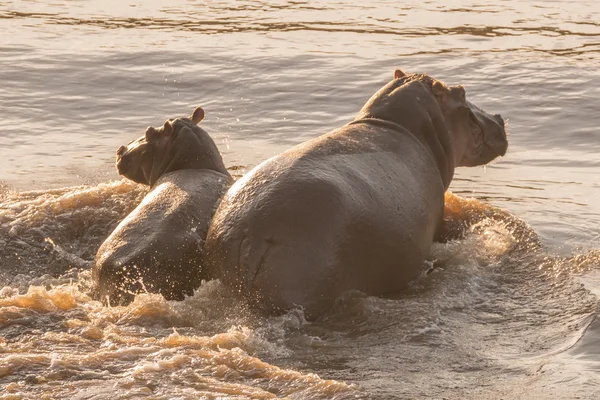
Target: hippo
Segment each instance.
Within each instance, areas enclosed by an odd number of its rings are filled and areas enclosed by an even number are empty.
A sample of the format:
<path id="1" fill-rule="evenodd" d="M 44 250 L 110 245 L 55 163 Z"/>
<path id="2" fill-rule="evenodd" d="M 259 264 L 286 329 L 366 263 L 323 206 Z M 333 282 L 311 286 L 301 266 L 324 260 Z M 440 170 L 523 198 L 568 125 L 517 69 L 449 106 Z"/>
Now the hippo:
<path id="1" fill-rule="evenodd" d="M 118 149 L 116 165 L 119 174 L 138 183 L 150 186 L 151 190 L 142 201 L 116 228 L 99 248 L 92 271 L 95 297 L 112 305 L 124 305 L 130 302 L 136 293 L 143 292 L 158 293 L 170 300 L 182 300 L 200 286 L 202 277 L 201 260 L 203 243 L 212 217 L 222 196 L 231 184 L 232 179 L 214 142 L 207 133 L 197 125 L 204 117 L 203 108 L 197 107 L 190 118 L 168 119 L 160 129 L 149 127 L 143 136 Z"/>
<path id="2" fill-rule="evenodd" d="M 204 266 L 207 276 L 220 279 L 224 284 L 247 298 L 250 305 L 268 313 L 282 312 L 300 306 L 308 318 L 317 318 L 329 309 L 343 293 L 353 290 L 376 296 L 396 293 L 421 274 L 433 242 L 443 222 L 444 194 L 452 179 L 456 167 L 483 165 L 506 153 L 509 144 L 501 115 L 490 115 L 467 100 L 463 86 L 450 87 L 426 74 L 408 74 L 396 69 L 393 79 L 370 98 L 353 121 L 324 135 L 300 144 L 259 164 L 228 189 L 213 218 L 206 238 Z"/>

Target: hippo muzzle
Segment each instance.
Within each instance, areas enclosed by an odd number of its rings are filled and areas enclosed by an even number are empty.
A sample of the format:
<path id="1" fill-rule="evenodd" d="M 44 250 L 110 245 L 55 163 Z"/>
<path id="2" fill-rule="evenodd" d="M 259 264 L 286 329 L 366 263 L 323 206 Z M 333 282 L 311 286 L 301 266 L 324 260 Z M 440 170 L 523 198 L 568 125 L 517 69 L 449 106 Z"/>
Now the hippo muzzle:
<path id="1" fill-rule="evenodd" d="M 151 154 L 151 147 L 144 137 L 131 142 L 126 146 L 120 146 L 116 153 L 116 167 L 119 174 L 128 178 L 138 183 L 148 184 L 148 180 L 147 176 L 148 172 L 144 166 L 148 164 L 149 166 L 149 162 L 145 161 Z"/>
<path id="2" fill-rule="evenodd" d="M 491 154 L 483 154 L 484 158 L 487 158 L 493 155 L 492 159 L 506 154 L 508 146 L 507 134 L 505 128 L 505 122 L 500 114 L 491 115 L 478 107 L 474 104 L 468 101 L 466 102 L 471 112 L 470 118 L 472 123 L 476 124 L 478 129 L 480 129 L 483 135 L 483 144 L 487 150 L 483 153 L 493 153 Z"/>

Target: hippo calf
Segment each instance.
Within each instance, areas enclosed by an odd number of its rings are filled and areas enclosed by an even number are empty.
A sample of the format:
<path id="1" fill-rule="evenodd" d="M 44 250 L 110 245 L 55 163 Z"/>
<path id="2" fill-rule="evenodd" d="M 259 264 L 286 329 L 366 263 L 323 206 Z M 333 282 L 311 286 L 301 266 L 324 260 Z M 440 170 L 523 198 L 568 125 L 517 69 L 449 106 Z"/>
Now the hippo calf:
<path id="1" fill-rule="evenodd" d="M 190 118 L 168 119 L 160 129 L 149 127 L 143 136 L 118 149 L 116 166 L 120 174 L 138 183 L 149 185 L 152 189 L 138 206 L 115 229 L 98 250 L 92 274 L 96 296 L 112 305 L 120 305 L 129 303 L 137 292 L 161 293 L 166 299 L 181 300 L 199 286 L 203 277 L 201 265 L 202 247 L 211 220 L 220 199 L 233 181 L 214 142 L 207 133 L 197 125 L 204 117 L 203 108 L 197 107 Z"/>
<path id="2" fill-rule="evenodd" d="M 372 96 L 353 121 L 338 129 L 299 145 L 258 165 L 235 183 L 224 196 L 212 221 L 204 247 L 206 272 L 246 296 L 254 306 L 269 312 L 283 311 L 293 307 L 303 307 L 308 318 L 315 318 L 328 309 L 341 294 L 349 290 L 359 290 L 369 295 L 383 295 L 399 291 L 422 272 L 432 244 L 443 221 L 444 193 L 451 181 L 455 167 L 483 165 L 506 153 L 508 144 L 503 119 L 498 115 L 490 115 L 469 102 L 462 86 L 449 87 L 425 74 L 408 74 L 396 69 L 394 79 Z"/>

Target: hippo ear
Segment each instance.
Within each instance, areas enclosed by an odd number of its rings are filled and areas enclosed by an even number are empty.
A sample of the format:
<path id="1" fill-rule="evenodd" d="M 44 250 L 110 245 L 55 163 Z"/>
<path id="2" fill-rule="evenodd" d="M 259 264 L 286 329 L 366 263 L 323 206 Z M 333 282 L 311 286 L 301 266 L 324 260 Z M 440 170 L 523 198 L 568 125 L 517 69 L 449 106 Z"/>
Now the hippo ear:
<path id="1" fill-rule="evenodd" d="M 445 85 L 445 84 L 439 81 L 435 80 L 432 85 L 432 91 L 435 96 L 437 96 L 441 97 L 448 93 L 448 89 Z"/>
<path id="2" fill-rule="evenodd" d="M 170 121 L 168 119 L 164 124 L 162 130 L 164 135 L 169 136 L 173 135 L 174 131 L 173 127 Z"/>
<path id="3" fill-rule="evenodd" d="M 403 71 L 399 69 L 396 69 L 394 73 L 394 79 L 398 79 L 407 76 L 407 74 Z"/>
<path id="4" fill-rule="evenodd" d="M 197 124 L 204 119 L 205 115 L 205 113 L 202 107 L 198 106 L 194 111 L 191 117 L 190 118 L 194 124 Z"/>

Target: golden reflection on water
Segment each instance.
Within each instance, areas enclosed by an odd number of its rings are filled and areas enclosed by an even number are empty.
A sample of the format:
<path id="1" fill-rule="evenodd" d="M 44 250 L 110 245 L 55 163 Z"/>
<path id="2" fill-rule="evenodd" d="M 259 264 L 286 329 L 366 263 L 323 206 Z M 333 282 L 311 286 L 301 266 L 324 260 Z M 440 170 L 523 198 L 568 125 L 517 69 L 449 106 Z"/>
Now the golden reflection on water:
<path id="1" fill-rule="evenodd" d="M 222 395 L 237 398 L 277 398 L 292 395 L 296 398 L 324 398 L 344 398 L 344 393 L 353 393 L 357 389 L 345 383 L 321 379 L 317 375 L 279 368 L 250 355 L 264 348 L 277 352 L 277 346 L 266 341 L 249 328 L 233 326 L 227 331 L 210 336 L 181 334 L 176 330 L 186 328 L 160 328 L 194 323 L 188 315 L 182 315 L 187 305 L 166 301 L 158 295 L 139 295 L 129 307 L 104 308 L 99 302 L 95 302 L 71 285 L 62 285 L 48 290 L 42 287 L 30 287 L 26 294 L 8 293 L 8 288 L 4 288 L 0 302 L 0 325 L 4 329 L 21 331 L 19 341 L 2 339 L 2 354 L 0 368 L 0 378 L 12 377 L 11 382 L 4 386 L 7 393 L 29 396 L 35 393 L 50 396 L 66 396 L 96 385 L 101 394 L 107 380 L 115 382 L 117 393 L 128 396 L 159 395 L 162 391 L 170 397 L 186 393 L 197 397 Z M 50 317 L 54 324 L 29 333 L 26 328 L 28 321 Z M 75 382 L 53 389 L 53 382 L 60 382 L 71 377 L 78 377 Z M 194 303 L 195 299 L 191 298 L 183 302 Z"/>

